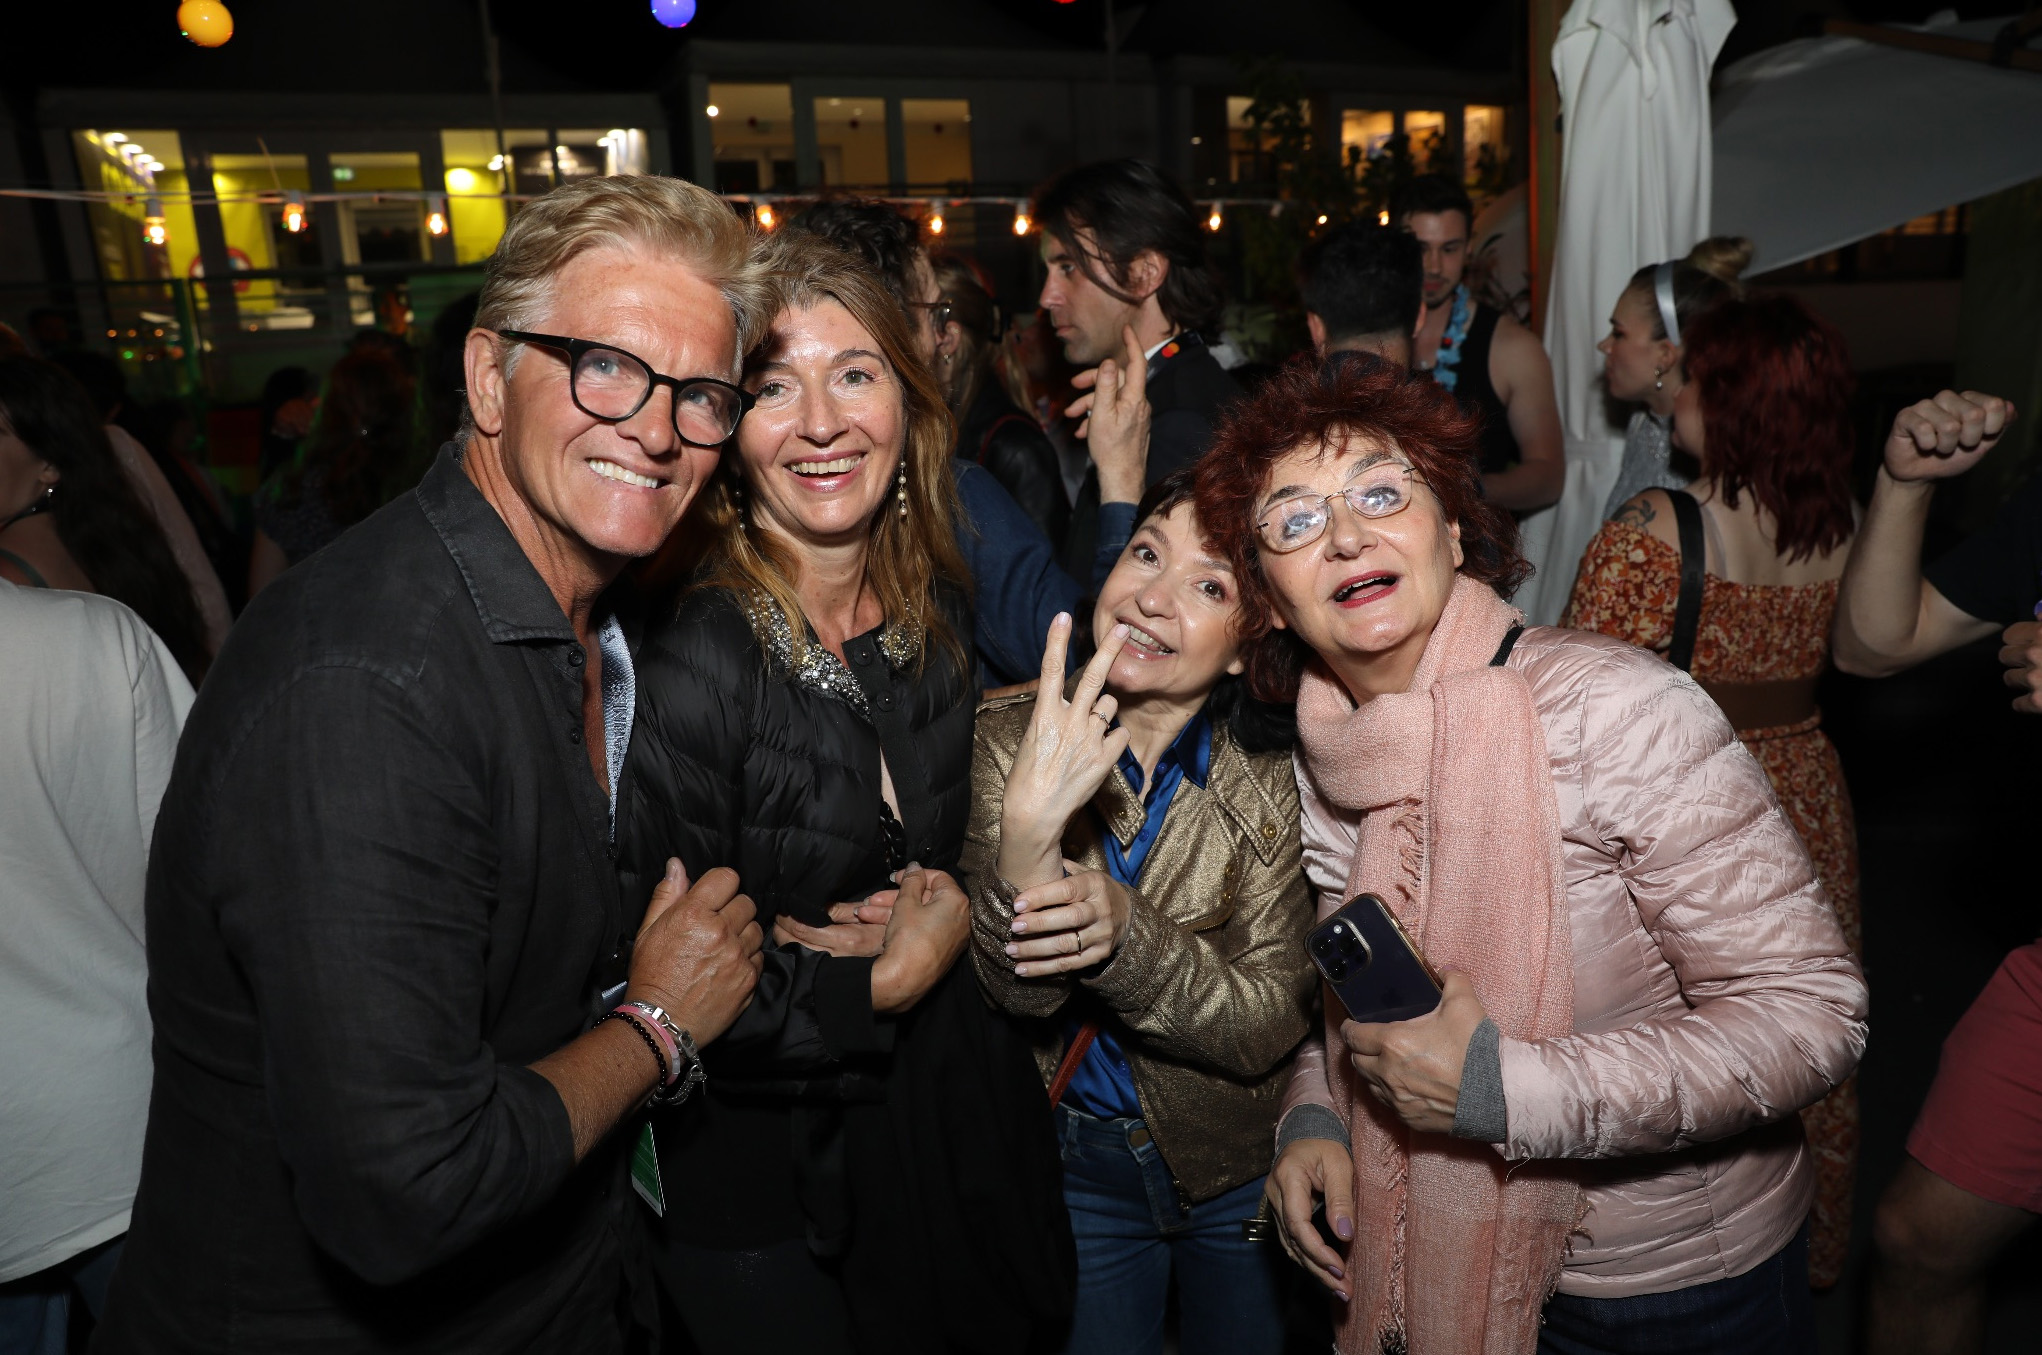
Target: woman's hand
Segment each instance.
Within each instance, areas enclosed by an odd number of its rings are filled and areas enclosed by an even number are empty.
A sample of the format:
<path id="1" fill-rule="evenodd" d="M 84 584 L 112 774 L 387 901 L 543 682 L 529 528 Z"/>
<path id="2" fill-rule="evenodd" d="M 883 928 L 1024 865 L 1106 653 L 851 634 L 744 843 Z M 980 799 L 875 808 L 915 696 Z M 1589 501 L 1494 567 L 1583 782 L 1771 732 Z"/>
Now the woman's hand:
<path id="1" fill-rule="evenodd" d="M 1989 452 L 2016 415 L 2011 401 L 1974 391 L 1958 392 L 1946 390 L 1899 411 L 1883 452 L 1886 474 L 1899 481 L 1924 481 L 1950 477 L 1963 473 Z"/>
<path id="2" fill-rule="evenodd" d="M 1352 1241 L 1354 1199 L 1351 1149 L 1336 1140 L 1317 1138 L 1296 1139 L 1284 1149 L 1265 1180 L 1265 1196 L 1276 1218 L 1283 1247 L 1293 1260 L 1345 1303 L 1349 1299 L 1341 1256 L 1320 1234 L 1313 1221 L 1314 1199 L 1323 1199 L 1329 1228 L 1344 1241 Z"/>
<path id="3" fill-rule="evenodd" d="M 875 1012 L 896 1013 L 912 1008 L 952 966 L 968 941 L 969 907 L 965 893 L 947 873 L 911 866 L 902 872 L 881 948 L 871 974 L 872 1005 Z"/>
<path id="4" fill-rule="evenodd" d="M 891 917 L 898 889 L 888 889 L 877 892 L 862 902 L 843 902 L 832 905 L 828 911 L 830 926 L 816 927 L 783 915 L 774 922 L 773 938 L 776 945 L 797 944 L 835 956 L 854 957 L 875 957 L 883 948 L 887 923 Z"/>
<path id="5" fill-rule="evenodd" d="M 1007 779 L 1002 810 L 1002 836 L 997 868 L 1002 878 L 1022 889 L 1056 880 L 1061 874 L 1061 839 L 1066 824 L 1096 793 L 1129 744 L 1128 731 L 1111 727 L 1117 700 L 1103 692 L 1106 675 L 1130 633 L 1126 624 L 1116 625 L 1082 672 L 1071 700 L 1064 699 L 1064 667 L 1073 621 L 1069 613 L 1061 613 L 1051 622 L 1033 714 Z"/>
<path id="6" fill-rule="evenodd" d="M 1430 1013 L 1404 1021 L 1388 1023 L 1345 1022 L 1341 1030 L 1355 1069 L 1376 1096 L 1413 1130 L 1448 1134 L 1453 1126 L 1466 1050 L 1475 1030 L 1487 1014 L 1470 981 L 1457 971 L 1446 974 L 1441 1005 Z"/>
<path id="7" fill-rule="evenodd" d="M 1118 948 L 1127 931 L 1131 898 L 1126 888 L 1101 870 L 1079 870 L 1073 862 L 1063 862 L 1070 875 L 1026 890 L 1015 901 L 1015 916 L 1010 928 L 1016 939 L 1005 946 L 1006 955 L 1015 960 L 1015 975 L 1020 978 L 1041 977 L 1078 970 L 1106 962 Z"/>

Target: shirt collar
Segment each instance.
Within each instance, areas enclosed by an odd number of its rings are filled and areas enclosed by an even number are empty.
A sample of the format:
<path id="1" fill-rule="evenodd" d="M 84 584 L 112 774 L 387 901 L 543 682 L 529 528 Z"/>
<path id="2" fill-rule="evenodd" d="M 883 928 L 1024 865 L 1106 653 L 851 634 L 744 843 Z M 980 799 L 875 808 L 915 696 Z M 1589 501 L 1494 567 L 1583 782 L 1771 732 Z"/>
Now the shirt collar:
<path id="1" fill-rule="evenodd" d="M 1155 772 L 1150 781 L 1151 793 L 1163 782 L 1166 768 L 1177 766 L 1188 780 L 1202 789 L 1206 786 L 1211 760 L 1211 721 L 1202 708 L 1186 725 L 1159 758 Z M 1131 750 L 1126 750 L 1118 765 L 1132 787 L 1140 786 L 1142 774 L 1139 762 Z"/>
<path id="2" fill-rule="evenodd" d="M 458 444 L 447 443 L 414 492 L 418 503 L 460 570 L 486 634 L 495 643 L 546 640 L 572 642 L 577 639 L 567 617 L 503 520 L 461 468 Z"/>

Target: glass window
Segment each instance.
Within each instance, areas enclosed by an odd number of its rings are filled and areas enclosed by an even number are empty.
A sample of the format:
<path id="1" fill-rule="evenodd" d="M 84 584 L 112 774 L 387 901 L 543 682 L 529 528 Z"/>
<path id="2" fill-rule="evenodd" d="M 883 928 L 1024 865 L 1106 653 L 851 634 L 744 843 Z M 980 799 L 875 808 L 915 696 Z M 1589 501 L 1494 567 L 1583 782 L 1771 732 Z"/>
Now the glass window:
<path id="1" fill-rule="evenodd" d="M 1505 111 L 1502 107 L 1469 105 L 1463 109 L 1463 134 L 1462 139 L 1465 177 L 1469 186 L 1487 195 L 1502 191 L 1508 155 L 1505 126 Z"/>
<path id="2" fill-rule="evenodd" d="M 1451 169 L 1441 158 L 1447 149 L 1446 114 L 1441 111 L 1407 110 L 1403 116 L 1403 127 L 1415 165 L 1423 172 L 1429 172 L 1445 167 Z"/>
<path id="3" fill-rule="evenodd" d="M 449 225 L 457 264 L 482 262 L 493 252 L 508 222 L 503 195 L 506 184 L 494 130 L 487 129 L 442 130 L 441 137 L 445 189 L 449 200 Z M 543 139 L 544 132 L 526 132 L 521 135 Z"/>
<path id="4" fill-rule="evenodd" d="M 951 192 L 968 192 L 972 181 L 971 116 L 969 100 L 903 99 L 901 103 L 904 138 L 906 180 L 912 189 L 939 189 Z"/>
<path id="5" fill-rule="evenodd" d="M 1272 137 L 1266 129 L 1258 129 L 1248 113 L 1255 100 L 1246 96 L 1229 96 L 1226 101 L 1230 179 L 1235 182 L 1267 182 L 1275 176 L 1275 166 L 1270 153 Z M 1310 100 L 1303 100 L 1299 107 L 1306 126 L 1311 126 L 1312 110 Z"/>
<path id="6" fill-rule="evenodd" d="M 1378 156 L 1395 131 L 1394 113 L 1386 110 L 1347 109 L 1342 112 L 1341 123 L 1342 163 L 1352 165 L 1359 159 L 1369 159 Z"/>
<path id="7" fill-rule="evenodd" d="M 88 191 L 140 195 L 133 201 L 117 200 L 88 204 L 88 214 L 101 273 L 111 281 L 184 276 L 197 256 L 196 229 L 188 197 L 189 188 L 179 137 L 173 130 L 131 131 L 86 129 L 73 134 L 81 185 Z M 151 245 L 146 234 L 147 194 L 159 194 L 164 214 L 164 244 Z"/>
<path id="8" fill-rule="evenodd" d="M 292 190 L 303 193 L 309 190 L 307 159 L 303 154 L 222 154 L 210 157 L 214 186 L 231 270 L 318 269 L 322 264 L 317 227 L 308 206 L 300 232 L 292 233 L 285 226 L 283 194 Z M 296 303 L 293 293 L 323 291 L 323 283 L 316 279 L 296 278 L 282 280 L 260 279 L 235 286 L 243 324 L 259 328 L 307 328 L 312 324 L 312 311 Z M 203 276 L 203 265 L 194 265 L 193 276 Z"/>
<path id="9" fill-rule="evenodd" d="M 814 104 L 821 183 L 828 186 L 852 186 L 885 191 L 890 181 L 886 128 L 886 100 L 882 97 L 816 97 Z"/>
<path id="10" fill-rule="evenodd" d="M 343 200 L 339 204 L 343 261 L 349 264 L 411 263 L 430 258 L 423 203 L 413 196 L 378 202 Z M 422 187 L 419 157 L 415 152 L 335 152 L 330 163 L 336 192 L 368 192 L 417 193 Z"/>
<path id="11" fill-rule="evenodd" d="M 794 189 L 797 181 L 793 131 L 793 103 L 789 84 L 759 84 L 711 83 L 706 113 L 710 119 L 714 185 L 719 192 L 738 193 Z"/>

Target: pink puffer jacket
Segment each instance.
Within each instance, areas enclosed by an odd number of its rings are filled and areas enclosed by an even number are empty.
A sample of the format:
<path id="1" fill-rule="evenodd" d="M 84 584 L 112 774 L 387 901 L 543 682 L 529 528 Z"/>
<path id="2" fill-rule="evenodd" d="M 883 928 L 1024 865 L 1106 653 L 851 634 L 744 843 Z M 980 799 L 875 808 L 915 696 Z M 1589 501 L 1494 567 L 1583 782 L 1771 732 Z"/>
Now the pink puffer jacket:
<path id="1" fill-rule="evenodd" d="M 1549 750 L 1562 827 L 1577 1035 L 1533 1043 L 1502 1039 L 1500 1051 L 1507 1117 L 1506 1159 L 1583 1159 L 1586 1213 L 1558 1286 L 1563 1293 L 1615 1297 L 1674 1290 L 1743 1273 L 1790 1242 L 1810 1208 L 1815 1181 L 1795 1111 L 1819 1099 L 1856 1069 L 1866 1038 L 1867 989 L 1799 838 L 1783 816 L 1764 773 L 1699 686 L 1657 657 L 1607 637 L 1551 628 L 1526 630 L 1507 663 L 1527 678 Z M 1321 798 L 1302 767 L 1304 857 L 1324 917 L 1341 905 L 1359 817 Z M 1284 1107 L 1330 1103 L 1323 1040 L 1315 1035 L 1298 1057 Z"/>

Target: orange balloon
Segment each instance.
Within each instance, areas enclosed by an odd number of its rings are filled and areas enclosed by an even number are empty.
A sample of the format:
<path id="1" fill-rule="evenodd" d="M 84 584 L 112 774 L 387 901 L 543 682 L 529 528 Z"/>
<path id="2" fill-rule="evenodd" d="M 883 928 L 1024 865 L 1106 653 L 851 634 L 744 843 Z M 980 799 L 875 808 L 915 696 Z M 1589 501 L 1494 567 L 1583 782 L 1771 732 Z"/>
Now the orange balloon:
<path id="1" fill-rule="evenodd" d="M 217 0 L 184 0 L 177 10 L 177 20 L 181 34 L 196 45 L 207 48 L 216 48 L 226 43 L 233 35 L 233 18 L 226 6 Z"/>

